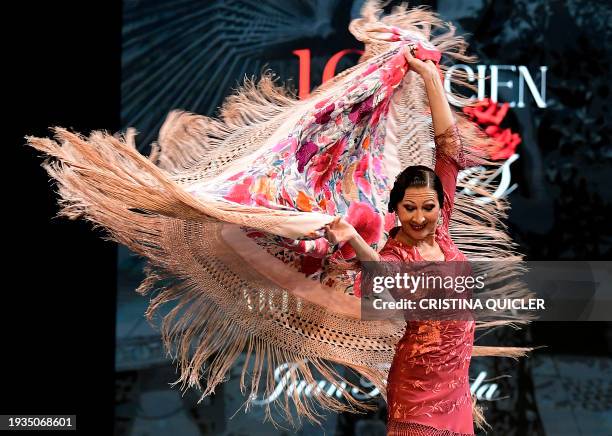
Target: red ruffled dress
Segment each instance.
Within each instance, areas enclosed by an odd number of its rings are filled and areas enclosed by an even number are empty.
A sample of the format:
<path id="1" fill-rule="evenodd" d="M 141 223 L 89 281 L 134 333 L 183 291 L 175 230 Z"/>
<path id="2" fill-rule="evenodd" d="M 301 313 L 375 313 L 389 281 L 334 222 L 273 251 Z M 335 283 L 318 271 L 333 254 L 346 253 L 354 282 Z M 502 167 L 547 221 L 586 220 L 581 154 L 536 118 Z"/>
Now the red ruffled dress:
<path id="1" fill-rule="evenodd" d="M 474 338 L 475 321 L 458 320 L 408 321 L 404 336 L 397 344 L 387 383 L 388 405 L 388 435 L 451 436 L 474 435 L 472 401 L 468 373 Z M 444 188 L 443 223 L 437 227 L 435 238 L 445 256 L 445 261 L 467 261 L 466 257 L 454 244 L 449 235 L 449 220 L 452 212 L 458 171 L 465 166 L 459 134 L 455 125 L 436 138 L 436 161 L 435 172 L 441 180 Z M 416 248 L 393 239 L 400 227 L 391 230 L 389 238 L 380 253 L 381 260 L 411 262 L 424 260 Z"/>

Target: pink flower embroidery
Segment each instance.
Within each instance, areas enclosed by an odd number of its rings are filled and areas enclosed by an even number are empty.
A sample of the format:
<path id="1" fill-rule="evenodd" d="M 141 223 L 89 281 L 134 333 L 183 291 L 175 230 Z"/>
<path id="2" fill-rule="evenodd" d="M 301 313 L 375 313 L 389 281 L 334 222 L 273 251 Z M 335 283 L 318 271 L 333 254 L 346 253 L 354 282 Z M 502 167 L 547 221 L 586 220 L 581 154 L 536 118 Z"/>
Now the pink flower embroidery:
<path id="1" fill-rule="evenodd" d="M 398 54 L 393 57 L 385 66 L 381 68 L 381 81 L 388 87 L 394 87 L 400 83 L 408 69 L 408 65 L 407 62 L 402 54 Z"/>
<path id="2" fill-rule="evenodd" d="M 326 212 L 330 215 L 336 215 L 336 207 L 334 202 L 332 201 L 327 201 L 326 204 Z"/>
<path id="3" fill-rule="evenodd" d="M 324 124 L 331 120 L 331 114 L 333 111 L 335 107 L 336 106 L 332 103 L 326 107 L 322 110 L 317 112 L 314 115 L 316 124 Z"/>
<path id="4" fill-rule="evenodd" d="M 330 99 L 332 97 L 328 97 L 316 103 L 314 107 L 317 109 L 319 109 L 323 107 Z"/>
<path id="5" fill-rule="evenodd" d="M 272 204 L 264 194 L 258 193 L 253 196 L 255 203 L 255 204 L 271 209 L 276 209 L 277 207 Z"/>
<path id="6" fill-rule="evenodd" d="M 281 140 L 272 148 L 272 151 L 277 152 L 278 152 L 285 149 L 288 144 L 290 147 L 290 151 L 294 153 L 296 148 L 297 142 L 298 141 L 294 138 L 292 137 Z"/>
<path id="7" fill-rule="evenodd" d="M 385 221 L 384 228 L 386 232 L 388 232 L 394 227 L 395 227 L 396 218 L 396 214 L 394 213 L 387 213 L 385 216 Z"/>
<path id="8" fill-rule="evenodd" d="M 363 202 L 352 202 L 349 207 L 346 219 L 356 230 L 369 245 L 378 241 L 380 237 L 382 229 L 382 220 L 380 216 L 369 203 Z M 355 252 L 350 244 L 346 243 L 333 255 L 340 255 L 345 259 L 351 258 L 355 256 Z"/>
<path id="9" fill-rule="evenodd" d="M 379 65 L 373 64 L 369 66 L 360 76 L 361 79 L 365 78 L 373 72 L 377 70 L 378 66 Z"/>
<path id="10" fill-rule="evenodd" d="M 224 199 L 235 202 L 241 204 L 247 205 L 252 204 L 251 194 L 249 188 L 253 181 L 253 177 L 249 176 L 244 179 L 242 183 L 239 183 L 231 187 L 229 193 L 223 197 Z"/>
<path id="11" fill-rule="evenodd" d="M 358 124 L 360 121 L 371 113 L 373 109 L 374 96 L 372 95 L 365 100 L 358 104 L 354 106 L 348 116 L 349 120 L 354 124 Z"/>
<path id="12" fill-rule="evenodd" d="M 384 111 L 388 108 L 388 104 L 379 104 L 374 111 L 372 115 L 371 121 L 371 125 L 376 125 Z"/>
<path id="13" fill-rule="evenodd" d="M 354 173 L 354 180 L 358 187 L 367 195 L 371 195 L 371 187 L 369 182 L 366 177 L 368 168 L 368 155 L 364 154 L 358 164 L 356 169 Z"/>
<path id="14" fill-rule="evenodd" d="M 372 156 L 372 166 L 376 175 L 379 176 L 382 174 L 381 161 L 378 157 L 374 156 Z"/>
<path id="15" fill-rule="evenodd" d="M 318 150 L 318 147 L 313 141 L 309 141 L 305 143 L 298 149 L 296 154 L 298 163 L 298 170 L 301 174 L 304 170 L 305 166 L 315 154 Z"/>
<path id="16" fill-rule="evenodd" d="M 287 204 L 290 206 L 295 208 L 295 204 L 293 200 L 289 194 L 286 190 L 284 186 L 283 185 L 281 192 L 281 198 L 286 201 L 286 205 Z"/>
<path id="17" fill-rule="evenodd" d="M 314 192 L 319 193 L 323 187 L 329 180 L 336 169 L 339 158 L 345 148 L 346 142 L 346 137 L 343 137 L 330 147 L 322 154 L 318 156 L 311 166 L 312 174 L 311 173 L 314 183 Z"/>

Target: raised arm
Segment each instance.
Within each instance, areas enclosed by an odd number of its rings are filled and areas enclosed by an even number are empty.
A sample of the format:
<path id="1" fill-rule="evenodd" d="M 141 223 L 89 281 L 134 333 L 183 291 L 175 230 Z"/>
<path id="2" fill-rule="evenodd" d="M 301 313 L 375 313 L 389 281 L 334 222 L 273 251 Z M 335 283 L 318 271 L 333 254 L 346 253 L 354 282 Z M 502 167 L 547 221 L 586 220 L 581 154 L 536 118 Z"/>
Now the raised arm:
<path id="1" fill-rule="evenodd" d="M 411 69 L 420 75 L 423 79 L 431 111 L 436 149 L 436 161 L 435 172 L 441 180 L 444 191 L 444 204 L 442 210 L 444 225 L 448 225 L 453 206 L 458 172 L 463 167 L 463 151 L 461 141 L 454 117 L 447 99 L 438 68 L 432 61 L 424 62 L 412 56 L 409 49 L 405 47 L 404 54 Z"/>

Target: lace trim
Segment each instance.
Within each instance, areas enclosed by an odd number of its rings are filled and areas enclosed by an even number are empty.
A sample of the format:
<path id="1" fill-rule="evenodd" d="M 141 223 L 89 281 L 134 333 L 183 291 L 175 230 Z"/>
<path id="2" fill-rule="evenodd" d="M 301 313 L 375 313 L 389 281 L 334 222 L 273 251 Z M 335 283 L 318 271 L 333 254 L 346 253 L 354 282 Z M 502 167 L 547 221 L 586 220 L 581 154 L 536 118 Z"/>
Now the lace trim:
<path id="1" fill-rule="evenodd" d="M 467 165 L 467 160 L 465 156 L 464 149 L 459 130 L 456 124 L 453 124 L 443 132 L 434 137 L 434 141 L 436 145 L 436 158 L 441 158 L 446 157 L 456 162 L 460 168 L 465 168 Z"/>
<path id="2" fill-rule="evenodd" d="M 445 429 L 439 429 L 418 423 L 410 422 L 405 422 L 393 420 L 389 420 L 387 426 L 387 436 L 474 436 L 474 433 L 460 433 Z"/>

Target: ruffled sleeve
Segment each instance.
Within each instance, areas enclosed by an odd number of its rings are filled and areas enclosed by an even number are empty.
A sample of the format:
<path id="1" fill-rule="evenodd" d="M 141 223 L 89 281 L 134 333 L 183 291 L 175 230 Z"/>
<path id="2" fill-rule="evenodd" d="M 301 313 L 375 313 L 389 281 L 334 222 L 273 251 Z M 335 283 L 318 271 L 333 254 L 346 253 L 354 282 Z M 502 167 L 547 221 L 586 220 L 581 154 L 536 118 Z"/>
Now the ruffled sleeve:
<path id="1" fill-rule="evenodd" d="M 436 148 L 436 159 L 435 172 L 442 182 L 444 194 L 444 204 L 442 208 L 443 221 L 442 226 L 446 229 L 448 229 L 449 224 L 454 202 L 458 172 L 467 166 L 467 161 L 464 152 L 463 144 L 456 124 L 453 124 L 444 132 L 434 137 Z"/>

